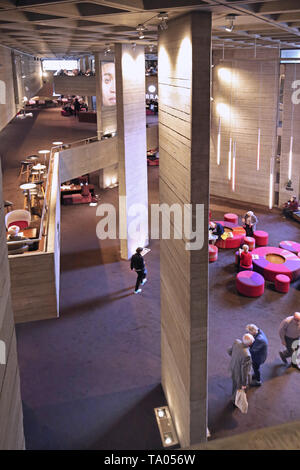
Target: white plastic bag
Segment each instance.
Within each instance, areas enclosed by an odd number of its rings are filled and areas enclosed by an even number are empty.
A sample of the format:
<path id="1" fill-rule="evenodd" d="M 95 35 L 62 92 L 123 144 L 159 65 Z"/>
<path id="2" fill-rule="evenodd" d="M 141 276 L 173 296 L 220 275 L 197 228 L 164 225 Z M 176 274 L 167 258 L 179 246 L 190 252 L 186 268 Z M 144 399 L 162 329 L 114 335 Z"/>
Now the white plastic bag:
<path id="1" fill-rule="evenodd" d="M 248 403 L 246 394 L 245 390 L 239 389 L 241 390 L 237 390 L 235 400 L 235 404 L 240 410 L 243 414 L 246 414 L 248 411 Z"/>

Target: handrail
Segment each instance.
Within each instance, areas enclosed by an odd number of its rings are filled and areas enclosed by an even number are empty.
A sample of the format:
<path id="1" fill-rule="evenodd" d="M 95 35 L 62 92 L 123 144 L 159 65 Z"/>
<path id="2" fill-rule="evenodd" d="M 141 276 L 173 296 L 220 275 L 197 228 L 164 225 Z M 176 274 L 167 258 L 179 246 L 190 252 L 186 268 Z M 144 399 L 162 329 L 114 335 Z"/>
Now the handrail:
<path id="1" fill-rule="evenodd" d="M 7 241 L 7 245 L 21 245 L 25 243 L 31 245 L 37 242 L 41 242 L 42 237 L 47 237 L 49 224 L 49 203 L 50 191 L 51 187 L 50 180 L 52 180 L 52 176 L 54 157 L 54 153 L 61 151 L 82 145 L 83 144 L 87 144 L 99 141 L 98 136 L 94 136 L 87 138 L 83 139 L 66 144 L 62 144 L 55 146 L 51 147 L 48 167 L 48 171 L 45 191 L 44 200 L 40 224 L 39 232 L 39 236 L 36 238 L 25 238 L 21 240 L 15 241 Z M 100 140 L 106 140 L 109 136 L 114 137 L 117 132 L 113 132 L 109 134 L 102 135 Z M 44 221 L 47 214 L 48 214 L 48 219 L 44 227 Z"/>

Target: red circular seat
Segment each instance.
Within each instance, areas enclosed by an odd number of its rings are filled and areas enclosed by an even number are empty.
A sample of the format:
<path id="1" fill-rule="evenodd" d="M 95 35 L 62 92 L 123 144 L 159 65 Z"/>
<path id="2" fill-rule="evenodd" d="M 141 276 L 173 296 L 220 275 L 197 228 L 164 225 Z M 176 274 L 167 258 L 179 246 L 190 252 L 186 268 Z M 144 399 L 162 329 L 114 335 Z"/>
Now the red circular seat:
<path id="1" fill-rule="evenodd" d="M 256 272 L 247 270 L 248 271 L 242 271 L 237 274 L 236 279 L 236 287 L 238 292 L 243 295 L 249 297 L 257 297 L 261 296 L 264 292 L 264 288 L 265 282 L 263 276 Z"/>
<path id="2" fill-rule="evenodd" d="M 269 235 L 268 232 L 262 231 L 254 231 L 254 236 L 256 243 L 257 246 L 266 246 L 268 243 L 268 239 Z"/>
<path id="3" fill-rule="evenodd" d="M 292 241 L 281 241 L 279 245 L 279 247 L 285 250 L 287 250 L 299 256 L 300 247 L 300 243 Z"/>
<path id="4" fill-rule="evenodd" d="M 233 213 L 226 213 L 224 216 L 224 221 L 230 222 L 234 224 L 238 224 L 238 215 L 237 215 Z"/>
<path id="5" fill-rule="evenodd" d="M 218 247 L 214 245 L 209 245 L 209 262 L 213 262 L 217 261 L 218 257 Z"/>
<path id="6" fill-rule="evenodd" d="M 287 276 L 282 274 L 278 274 L 275 278 L 275 287 L 276 291 L 283 293 L 285 293 L 289 292 L 290 284 L 290 278 Z"/>
<path id="7" fill-rule="evenodd" d="M 243 227 L 237 225 L 230 222 L 222 221 L 217 221 L 222 225 L 223 225 L 225 229 L 227 229 L 232 232 L 233 237 L 229 238 L 223 239 L 222 238 L 217 240 L 216 245 L 219 248 L 226 249 L 230 249 L 239 248 L 244 239 L 246 233 Z"/>
<path id="8" fill-rule="evenodd" d="M 244 244 L 248 245 L 249 246 L 249 250 L 252 251 L 254 248 L 255 250 L 255 239 L 252 237 L 245 237 L 244 240 Z"/>

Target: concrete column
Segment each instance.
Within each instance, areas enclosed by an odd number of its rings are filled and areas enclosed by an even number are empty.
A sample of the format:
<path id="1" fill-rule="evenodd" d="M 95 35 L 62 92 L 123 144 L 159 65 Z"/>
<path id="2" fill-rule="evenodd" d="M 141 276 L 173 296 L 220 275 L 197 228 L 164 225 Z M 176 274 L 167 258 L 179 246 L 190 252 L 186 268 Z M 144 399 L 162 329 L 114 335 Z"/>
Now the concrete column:
<path id="1" fill-rule="evenodd" d="M 101 138 L 102 132 L 102 88 L 101 83 L 102 85 L 101 64 L 101 58 L 99 53 L 95 53 L 94 55 L 95 61 L 95 65 L 96 87 L 96 101 L 97 123 L 97 132 L 98 140 L 102 139 Z"/>
<path id="2" fill-rule="evenodd" d="M 85 56 L 84 58 L 85 70 L 86 71 L 91 68 L 90 59 L 90 57 L 89 56 Z"/>
<path id="3" fill-rule="evenodd" d="M 204 205 L 204 214 L 197 228 L 198 234 L 202 236 L 203 241 L 197 249 L 188 250 L 185 239 L 161 240 L 160 249 L 161 295 L 161 328 L 162 384 L 182 447 L 206 440 L 207 426 L 207 341 L 208 319 L 208 239 L 209 166 L 210 120 L 211 14 L 194 12 L 175 19 L 168 22 L 168 30 L 160 32 L 158 45 L 159 115 L 160 203 L 179 204 L 184 212 L 184 204 Z"/>
<path id="4" fill-rule="evenodd" d="M 146 149 L 146 124 L 145 101 L 145 62 L 143 46 L 138 46 L 133 50 L 131 44 L 115 44 L 115 55 L 117 102 L 117 121 L 119 156 L 119 200 L 121 251 L 121 257 L 127 259 L 133 254 L 138 246 L 145 246 L 148 242 L 148 195 Z M 145 209 L 144 213 L 139 215 L 146 223 L 142 224 L 139 236 L 135 239 L 130 233 L 130 229 L 137 220 L 138 215 L 130 215 L 131 206 L 138 203 L 144 205 Z"/>

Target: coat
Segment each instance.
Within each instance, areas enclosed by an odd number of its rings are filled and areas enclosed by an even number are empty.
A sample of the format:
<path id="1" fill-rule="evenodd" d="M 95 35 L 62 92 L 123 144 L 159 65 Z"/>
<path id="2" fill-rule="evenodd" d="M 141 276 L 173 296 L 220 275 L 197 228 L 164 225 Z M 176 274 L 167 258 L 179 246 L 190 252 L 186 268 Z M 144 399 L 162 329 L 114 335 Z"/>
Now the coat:
<path id="1" fill-rule="evenodd" d="M 250 352 L 252 360 L 252 362 L 258 365 L 262 364 L 266 361 L 268 349 L 268 341 L 266 336 L 263 331 L 259 329 L 254 342 L 251 346 L 250 348 Z"/>
<path id="2" fill-rule="evenodd" d="M 243 342 L 237 339 L 233 344 L 232 348 L 228 349 L 228 353 L 231 357 L 230 366 L 229 368 L 231 372 L 234 388 L 239 389 L 243 386 L 247 386 L 250 380 L 250 375 L 252 363 L 250 352 L 248 347 L 242 343 Z"/>

